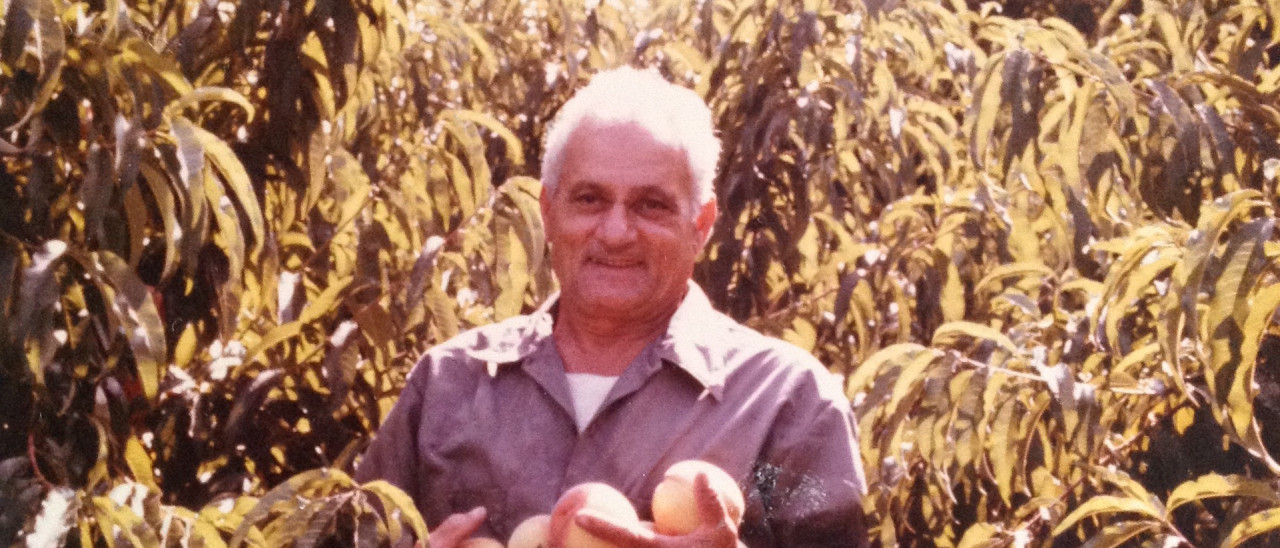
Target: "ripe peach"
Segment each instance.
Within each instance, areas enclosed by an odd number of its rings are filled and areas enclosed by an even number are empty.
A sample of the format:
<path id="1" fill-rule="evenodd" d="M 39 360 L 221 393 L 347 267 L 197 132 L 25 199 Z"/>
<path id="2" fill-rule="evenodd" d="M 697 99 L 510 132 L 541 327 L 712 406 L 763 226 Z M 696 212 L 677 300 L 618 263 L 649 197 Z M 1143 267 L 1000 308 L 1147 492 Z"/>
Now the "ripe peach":
<path id="1" fill-rule="evenodd" d="M 474 537 L 465 540 L 458 545 L 458 548 L 505 548 L 501 542 L 491 538 L 483 537 Z"/>
<path id="2" fill-rule="evenodd" d="M 575 519 L 581 510 L 588 509 L 609 518 L 616 523 L 627 525 L 638 525 L 640 521 L 634 508 L 623 494 L 609 485 L 595 482 L 580 484 L 571 488 L 563 494 L 557 502 L 551 516 L 549 530 L 549 537 L 552 546 L 563 548 L 622 548 L 591 535 L 577 525 Z"/>
<path id="3" fill-rule="evenodd" d="M 550 548 L 549 537 L 551 515 L 541 514 L 528 518 L 519 524 L 512 533 L 509 539 L 507 548 Z"/>
<path id="4" fill-rule="evenodd" d="M 695 479 L 700 472 L 707 475 L 710 485 L 726 508 L 729 516 L 736 523 L 740 524 L 745 505 L 744 498 L 739 486 L 729 474 L 714 464 L 699 460 L 686 460 L 671 466 L 664 475 L 664 480 L 656 487 L 652 502 L 652 510 L 657 532 L 669 535 L 682 535 L 690 533 L 702 523 L 695 492 Z"/>

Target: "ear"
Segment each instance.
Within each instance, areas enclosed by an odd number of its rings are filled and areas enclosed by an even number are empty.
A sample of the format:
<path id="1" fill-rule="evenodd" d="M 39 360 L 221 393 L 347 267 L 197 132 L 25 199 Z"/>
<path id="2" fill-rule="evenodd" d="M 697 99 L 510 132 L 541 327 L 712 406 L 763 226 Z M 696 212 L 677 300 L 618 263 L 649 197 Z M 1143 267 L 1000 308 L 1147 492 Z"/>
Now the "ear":
<path id="1" fill-rule="evenodd" d="M 552 211 L 554 207 L 554 199 L 557 189 L 551 189 L 544 185 L 540 190 L 539 199 L 540 211 L 544 225 L 549 222 L 553 221 Z"/>
<path id="2" fill-rule="evenodd" d="M 713 228 L 718 215 L 718 210 L 716 200 L 712 198 L 702 205 L 694 220 L 696 229 L 699 236 L 699 245 L 705 245 Z"/>

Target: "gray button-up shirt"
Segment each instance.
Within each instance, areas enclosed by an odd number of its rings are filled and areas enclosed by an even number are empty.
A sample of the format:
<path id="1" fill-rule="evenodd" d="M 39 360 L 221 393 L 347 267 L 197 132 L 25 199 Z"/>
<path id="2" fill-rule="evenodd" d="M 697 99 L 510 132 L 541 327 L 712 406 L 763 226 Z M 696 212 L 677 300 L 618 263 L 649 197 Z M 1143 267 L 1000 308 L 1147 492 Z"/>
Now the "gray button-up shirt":
<path id="1" fill-rule="evenodd" d="M 670 321 L 667 332 L 643 350 L 623 373 L 586 429 L 579 434 L 564 367 L 553 340 L 554 300 L 535 313 L 469 331 L 431 349 L 410 373 L 406 386 L 357 468 L 357 480 L 385 479 L 409 493 L 430 526 L 438 525 L 446 516 L 485 505 L 489 517 L 479 533 L 505 541 L 515 526 L 531 515 L 549 513 L 567 487 L 595 480 L 615 486 L 629 498 L 643 519 L 651 519 L 650 499 L 665 470 L 678 461 L 699 458 L 716 464 L 738 480 L 747 500 L 740 537 L 749 547 L 861 546 L 867 535 L 860 502 L 866 488 L 851 409 L 838 381 L 804 350 L 756 332 L 715 311 L 695 283 Z"/>

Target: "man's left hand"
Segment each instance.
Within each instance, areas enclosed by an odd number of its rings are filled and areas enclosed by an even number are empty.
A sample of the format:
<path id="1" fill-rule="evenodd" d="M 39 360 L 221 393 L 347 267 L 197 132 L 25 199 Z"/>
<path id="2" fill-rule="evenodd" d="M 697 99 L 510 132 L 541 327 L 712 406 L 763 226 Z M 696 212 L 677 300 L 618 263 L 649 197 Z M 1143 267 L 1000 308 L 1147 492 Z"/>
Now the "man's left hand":
<path id="1" fill-rule="evenodd" d="M 597 513 L 585 510 L 577 516 L 576 523 L 591 535 L 620 546 L 643 548 L 732 548 L 739 545 L 737 535 L 738 525 L 729 515 L 725 504 L 715 492 L 705 474 L 699 473 L 695 480 L 695 489 L 701 524 L 689 534 L 676 536 L 660 534 L 638 526 L 620 524 Z"/>

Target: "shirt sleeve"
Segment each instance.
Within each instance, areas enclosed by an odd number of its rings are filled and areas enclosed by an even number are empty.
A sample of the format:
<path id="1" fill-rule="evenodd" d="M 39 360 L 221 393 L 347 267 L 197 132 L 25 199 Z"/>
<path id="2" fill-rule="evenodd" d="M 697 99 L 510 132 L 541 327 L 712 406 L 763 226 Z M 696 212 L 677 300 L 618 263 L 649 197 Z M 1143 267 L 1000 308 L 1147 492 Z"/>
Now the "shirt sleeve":
<path id="1" fill-rule="evenodd" d="M 850 404 L 833 378 L 829 378 L 825 370 L 811 370 L 783 405 L 775 423 L 771 441 L 763 459 L 757 465 L 755 482 L 765 508 L 765 531 L 743 531 L 748 546 L 823 547 L 863 547 L 869 543 L 862 502 L 866 487 L 857 437 L 856 425 Z"/>
<path id="2" fill-rule="evenodd" d="M 421 413 L 424 402 L 422 388 L 416 377 L 426 372 L 423 364 L 419 364 L 407 383 L 393 407 L 375 434 L 371 443 L 356 467 L 354 479 L 361 483 L 380 479 L 389 482 L 407 493 L 419 505 L 421 497 L 417 475 L 418 466 L 417 443 Z"/>

